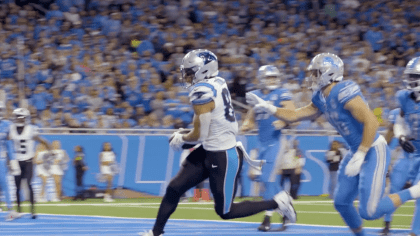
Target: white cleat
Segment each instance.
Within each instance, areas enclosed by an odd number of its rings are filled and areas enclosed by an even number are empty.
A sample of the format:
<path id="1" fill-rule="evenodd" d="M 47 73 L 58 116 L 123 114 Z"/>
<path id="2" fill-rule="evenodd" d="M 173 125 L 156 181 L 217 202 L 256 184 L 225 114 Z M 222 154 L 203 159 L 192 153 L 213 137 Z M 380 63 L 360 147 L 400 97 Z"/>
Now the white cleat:
<path id="1" fill-rule="evenodd" d="M 14 211 L 10 211 L 5 218 L 6 221 L 11 221 L 15 219 L 17 219 L 21 217 L 21 214 Z"/>
<path id="2" fill-rule="evenodd" d="M 297 218 L 296 212 L 293 206 L 292 200 L 293 202 L 293 200 L 289 193 L 285 191 L 281 191 L 281 192 L 275 195 L 274 198 L 274 199 L 278 205 L 278 208 L 274 210 L 280 214 L 288 218 L 290 222 L 291 223 L 295 223 Z"/>
<path id="3" fill-rule="evenodd" d="M 141 233 L 143 232 L 138 233 L 139 236 L 156 236 L 154 235 L 152 230 L 150 230 L 146 232 Z M 163 236 L 163 234 L 158 235 L 161 236 Z"/>
<path id="4" fill-rule="evenodd" d="M 41 198 L 36 202 L 41 203 L 49 202 L 44 198 Z"/>
<path id="5" fill-rule="evenodd" d="M 55 202 L 60 202 L 60 201 L 58 198 L 54 198 L 50 201 Z"/>

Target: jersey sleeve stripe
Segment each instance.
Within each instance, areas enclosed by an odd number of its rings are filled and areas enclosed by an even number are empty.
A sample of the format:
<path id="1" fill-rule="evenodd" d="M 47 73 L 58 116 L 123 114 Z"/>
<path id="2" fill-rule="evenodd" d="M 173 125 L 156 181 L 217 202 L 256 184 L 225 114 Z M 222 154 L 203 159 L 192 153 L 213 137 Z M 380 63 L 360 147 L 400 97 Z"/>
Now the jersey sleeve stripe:
<path id="1" fill-rule="evenodd" d="M 213 100 L 210 96 L 210 98 L 202 99 L 196 99 L 192 101 L 192 104 L 195 105 L 201 105 L 211 102 Z"/>
<path id="2" fill-rule="evenodd" d="M 207 87 L 211 89 L 212 89 L 214 96 L 215 98 L 217 94 L 217 92 L 213 85 L 206 83 L 199 83 L 194 86 L 195 88 L 201 86 Z"/>
<path id="3" fill-rule="evenodd" d="M 339 102 L 343 103 L 341 102 L 347 101 L 351 98 L 354 97 L 355 94 L 360 93 L 360 89 L 357 85 L 353 84 L 353 85 L 348 86 L 340 90 L 338 97 Z"/>

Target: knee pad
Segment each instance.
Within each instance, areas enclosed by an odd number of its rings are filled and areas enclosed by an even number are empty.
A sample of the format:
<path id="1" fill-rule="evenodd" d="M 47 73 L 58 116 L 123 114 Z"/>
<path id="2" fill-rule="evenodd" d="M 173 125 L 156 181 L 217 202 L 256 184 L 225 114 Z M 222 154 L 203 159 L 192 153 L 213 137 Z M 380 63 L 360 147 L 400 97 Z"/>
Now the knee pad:
<path id="1" fill-rule="evenodd" d="M 365 209 L 361 207 L 359 207 L 359 213 L 362 219 L 367 220 L 373 220 L 377 218 L 374 217 L 376 212 L 375 212 L 371 215 L 368 214 L 367 209 Z"/>

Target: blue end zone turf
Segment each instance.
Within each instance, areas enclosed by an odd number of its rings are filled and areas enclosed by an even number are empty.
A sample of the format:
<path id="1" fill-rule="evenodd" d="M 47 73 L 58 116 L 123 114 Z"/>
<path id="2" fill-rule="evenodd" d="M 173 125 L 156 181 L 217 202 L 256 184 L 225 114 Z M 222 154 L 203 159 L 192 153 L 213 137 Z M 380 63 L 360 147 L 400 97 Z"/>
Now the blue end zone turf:
<path id="1" fill-rule="evenodd" d="M 112 217 L 78 216 L 40 214 L 36 220 L 31 219 L 29 213 L 18 219 L 7 223 L 4 218 L 7 215 L 4 212 L 0 214 L 0 236 L 17 235 L 39 236 L 56 235 L 79 235 L 90 236 L 101 235 L 99 236 L 116 235 L 137 235 L 138 232 L 143 232 L 152 228 L 155 219 L 124 218 Z M 212 236 L 246 235 L 253 236 L 290 235 L 323 235 L 327 236 L 336 235 L 336 236 L 353 235 L 346 227 L 316 226 L 306 225 L 292 225 L 284 232 L 271 232 L 263 233 L 256 230 L 260 223 L 249 223 L 226 221 L 179 220 L 169 220 L 165 229 L 166 231 L 165 236 L 195 235 Z M 406 235 L 409 230 L 392 230 L 392 235 Z M 377 235 L 379 228 L 367 229 L 368 235 Z M 274 227 L 279 227 L 279 225 L 274 224 Z"/>

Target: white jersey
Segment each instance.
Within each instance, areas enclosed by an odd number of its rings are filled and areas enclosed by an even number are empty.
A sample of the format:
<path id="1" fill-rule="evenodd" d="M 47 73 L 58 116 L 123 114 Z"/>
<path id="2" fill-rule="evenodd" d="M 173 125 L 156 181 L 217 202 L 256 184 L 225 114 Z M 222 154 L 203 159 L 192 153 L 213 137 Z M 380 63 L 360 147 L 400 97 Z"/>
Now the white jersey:
<path id="1" fill-rule="evenodd" d="M 19 134 L 17 130 L 17 126 L 13 123 L 10 128 L 9 136 L 11 140 L 13 140 L 15 152 L 16 154 L 16 159 L 19 161 L 25 161 L 30 159 L 34 157 L 35 155 L 35 144 L 34 137 L 38 135 L 38 127 L 31 125 L 26 125 L 23 127 L 23 131 Z"/>
<path id="2" fill-rule="evenodd" d="M 50 176 L 50 175 L 49 171 L 45 170 L 44 165 L 43 163 L 36 165 L 36 174 L 39 176 Z M 42 152 L 38 152 L 37 156 L 37 160 L 35 161 L 44 161 L 44 155 L 45 155 L 49 152 L 45 151 L 40 151 Z"/>
<path id="3" fill-rule="evenodd" d="M 65 151 L 61 149 L 57 150 L 53 150 L 51 151 L 54 155 L 54 163 L 51 167 L 50 171 L 52 175 L 63 175 L 64 173 L 63 169 L 61 168 L 64 166 L 60 165 L 67 161 L 66 159 L 65 161 Z M 57 163 L 55 162 L 58 161 Z"/>
<path id="4" fill-rule="evenodd" d="M 199 105 L 214 101 L 215 103 L 215 107 L 211 114 L 211 119 L 209 133 L 206 139 L 202 142 L 204 150 L 213 151 L 218 151 L 230 149 L 236 146 L 236 136 L 238 132 L 238 124 L 236 120 L 234 111 L 231 102 L 231 97 L 226 83 L 224 79 L 220 77 L 216 77 L 196 84 L 190 88 L 189 98 L 192 105 Z"/>
<path id="5" fill-rule="evenodd" d="M 101 152 L 101 162 L 107 161 L 106 162 L 110 161 L 111 162 L 115 162 L 116 156 L 115 158 L 115 153 L 112 151 L 105 151 Z M 112 170 L 110 165 L 101 165 L 100 167 L 100 171 L 102 174 L 113 175 L 114 175 L 114 172 Z"/>

